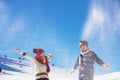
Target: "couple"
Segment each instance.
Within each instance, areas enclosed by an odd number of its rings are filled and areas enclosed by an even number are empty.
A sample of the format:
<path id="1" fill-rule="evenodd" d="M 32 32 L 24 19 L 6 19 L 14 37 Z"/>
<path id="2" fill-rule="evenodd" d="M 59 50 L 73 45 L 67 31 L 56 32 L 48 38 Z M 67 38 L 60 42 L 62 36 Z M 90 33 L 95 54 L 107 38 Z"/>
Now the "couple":
<path id="1" fill-rule="evenodd" d="M 80 41 L 80 46 L 79 44 L 81 51 L 81 52 L 77 59 L 77 60 L 71 72 L 72 74 L 78 66 L 80 67 L 79 76 L 79 80 L 94 80 L 94 68 L 93 64 L 94 66 L 94 61 L 98 63 L 98 64 L 102 66 L 106 69 L 109 69 L 110 67 L 109 65 L 104 63 L 93 51 L 88 49 L 88 42 L 84 40 L 82 41 Z M 29 59 L 30 61 L 34 63 L 36 71 L 36 80 L 49 80 L 48 73 L 50 70 L 48 63 L 49 61 L 52 57 L 52 55 L 50 55 L 47 57 L 46 57 L 43 49 L 34 49 L 33 51 L 35 54 L 35 58 L 32 58 L 32 57 L 28 55 L 24 52 L 21 51 L 16 48 L 14 48 L 15 51 L 20 53 L 22 55 Z"/>

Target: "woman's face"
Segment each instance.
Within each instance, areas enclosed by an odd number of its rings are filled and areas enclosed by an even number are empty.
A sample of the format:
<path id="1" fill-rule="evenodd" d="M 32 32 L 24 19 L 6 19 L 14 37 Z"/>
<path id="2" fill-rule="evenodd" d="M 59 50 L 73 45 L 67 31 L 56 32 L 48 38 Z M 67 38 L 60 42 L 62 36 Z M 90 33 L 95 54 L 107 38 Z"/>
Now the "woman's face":
<path id="1" fill-rule="evenodd" d="M 45 53 L 43 51 L 40 55 L 41 57 L 45 56 Z"/>

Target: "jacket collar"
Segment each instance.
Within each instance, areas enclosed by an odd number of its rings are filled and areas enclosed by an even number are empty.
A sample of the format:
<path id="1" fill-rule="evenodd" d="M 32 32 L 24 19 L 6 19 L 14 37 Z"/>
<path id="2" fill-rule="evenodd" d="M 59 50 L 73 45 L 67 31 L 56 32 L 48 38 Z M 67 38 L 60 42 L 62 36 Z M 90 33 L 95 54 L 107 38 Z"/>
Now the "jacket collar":
<path id="1" fill-rule="evenodd" d="M 84 52 L 81 51 L 81 54 L 84 55 L 90 52 L 90 49 L 88 49 Z"/>

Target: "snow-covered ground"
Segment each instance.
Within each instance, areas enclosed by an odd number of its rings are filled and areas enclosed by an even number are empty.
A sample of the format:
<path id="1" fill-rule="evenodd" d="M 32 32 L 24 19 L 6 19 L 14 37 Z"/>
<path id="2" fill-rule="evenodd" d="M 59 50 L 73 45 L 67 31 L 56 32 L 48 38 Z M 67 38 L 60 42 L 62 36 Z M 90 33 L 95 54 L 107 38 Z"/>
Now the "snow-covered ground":
<path id="1" fill-rule="evenodd" d="M 4 64 L 9 68 L 11 69 L 2 70 L 6 72 L 4 73 L 6 74 L 0 73 L 0 80 L 35 80 L 34 73 L 34 69 L 32 65 L 33 64 L 28 61 L 22 61 L 21 65 L 22 64 L 26 64 L 22 66 L 22 68 L 18 65 L 20 65 L 18 60 L 14 59 L 9 59 L 7 60 L 9 61 Z M 49 74 L 50 80 L 78 80 L 78 74 L 77 72 L 73 74 L 70 74 L 70 70 L 68 69 L 67 69 L 56 67 L 51 66 L 51 72 Z M 103 75 L 95 76 L 95 80 L 120 80 L 120 72 L 115 72 L 113 73 L 105 74 Z M 1 66 L 4 67 L 4 65 Z"/>

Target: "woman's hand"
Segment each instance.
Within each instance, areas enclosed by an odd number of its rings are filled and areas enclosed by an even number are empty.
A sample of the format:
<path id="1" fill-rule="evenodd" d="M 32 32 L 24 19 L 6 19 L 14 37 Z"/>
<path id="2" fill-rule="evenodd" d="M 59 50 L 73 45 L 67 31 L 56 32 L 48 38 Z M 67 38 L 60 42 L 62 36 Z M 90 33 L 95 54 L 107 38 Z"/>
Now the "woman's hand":
<path id="1" fill-rule="evenodd" d="M 14 48 L 13 47 L 14 51 L 20 53 L 22 56 L 24 52 L 20 50 L 15 47 Z"/>
<path id="2" fill-rule="evenodd" d="M 52 58 L 52 54 L 50 53 L 49 52 L 49 57 Z"/>
<path id="3" fill-rule="evenodd" d="M 22 52 L 20 50 L 15 47 L 13 48 L 15 52 Z"/>
<path id="4" fill-rule="evenodd" d="M 53 57 L 51 53 L 50 52 L 47 58 L 49 63 L 52 58 Z"/>

